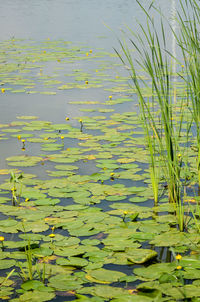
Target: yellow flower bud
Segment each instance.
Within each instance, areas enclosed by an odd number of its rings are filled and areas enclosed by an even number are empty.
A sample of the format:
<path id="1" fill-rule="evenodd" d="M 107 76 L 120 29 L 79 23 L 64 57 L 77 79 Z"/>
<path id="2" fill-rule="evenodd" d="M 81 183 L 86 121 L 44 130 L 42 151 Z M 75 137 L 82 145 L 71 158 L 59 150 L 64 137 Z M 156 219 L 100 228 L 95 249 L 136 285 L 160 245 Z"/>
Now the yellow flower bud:
<path id="1" fill-rule="evenodd" d="M 180 265 L 175 268 L 178 270 L 182 269 L 182 265 L 181 267 Z"/>
<path id="2" fill-rule="evenodd" d="M 5 89 L 3 87 L 1 90 L 2 93 L 5 93 Z"/>
<path id="3" fill-rule="evenodd" d="M 3 236 L 0 236 L 0 240 L 2 243 L 5 239 Z"/>
<path id="4" fill-rule="evenodd" d="M 176 255 L 176 260 L 181 260 L 182 258 L 183 257 L 179 254 Z"/>
<path id="5" fill-rule="evenodd" d="M 54 238 L 55 236 L 56 235 L 52 233 L 50 234 L 49 235 L 50 238 Z"/>

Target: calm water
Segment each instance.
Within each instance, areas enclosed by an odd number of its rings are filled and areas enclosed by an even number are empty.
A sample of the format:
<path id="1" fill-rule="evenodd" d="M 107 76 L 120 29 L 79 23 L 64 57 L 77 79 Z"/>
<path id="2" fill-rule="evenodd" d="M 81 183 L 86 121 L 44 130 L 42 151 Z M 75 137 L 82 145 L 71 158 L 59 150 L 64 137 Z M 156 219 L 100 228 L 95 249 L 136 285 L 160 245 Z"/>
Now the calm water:
<path id="1" fill-rule="evenodd" d="M 135 0 L 55 0 L 57 1 L 49 0 L 0 0 L 0 25 L 1 29 L 0 36 L 0 40 L 8 39 L 12 37 L 39 40 L 48 38 L 69 40 L 75 42 L 84 42 L 94 47 L 99 46 L 110 49 L 116 44 L 116 35 L 118 36 L 121 29 L 124 29 L 126 25 L 134 29 L 136 28 L 136 17 L 140 22 L 145 18 Z M 165 16 L 170 16 L 173 1 L 158 0 L 154 2 L 161 8 Z M 139 1 L 147 8 L 152 1 L 148 0 Z"/>

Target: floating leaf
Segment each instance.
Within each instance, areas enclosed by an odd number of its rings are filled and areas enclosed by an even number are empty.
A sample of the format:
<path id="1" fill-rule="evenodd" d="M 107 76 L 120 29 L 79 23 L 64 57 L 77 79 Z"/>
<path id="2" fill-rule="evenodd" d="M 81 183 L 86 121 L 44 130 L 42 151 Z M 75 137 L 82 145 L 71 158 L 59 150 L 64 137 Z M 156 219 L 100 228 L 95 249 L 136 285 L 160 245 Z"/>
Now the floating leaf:
<path id="1" fill-rule="evenodd" d="M 83 267 L 87 265 L 88 263 L 88 261 L 84 259 L 76 257 L 69 257 L 69 259 L 62 258 L 58 258 L 56 261 L 57 264 L 61 265 L 65 265 L 79 267 Z"/>
<path id="2" fill-rule="evenodd" d="M 139 249 L 127 248 L 126 251 L 127 255 L 127 259 L 131 262 L 139 264 L 144 263 L 157 256 L 157 252 L 152 250 L 144 249 Z"/>
<path id="3" fill-rule="evenodd" d="M 4 260 L 6 259 L 0 261 L 0 269 L 6 269 L 10 268 L 16 264 L 16 261 L 14 260 Z"/>
<path id="4" fill-rule="evenodd" d="M 102 268 L 95 270 L 91 271 L 90 270 L 86 276 L 87 280 L 90 276 L 93 278 L 93 281 L 99 283 L 98 281 L 100 281 L 100 284 L 103 280 L 103 282 L 107 282 L 110 283 L 119 281 L 120 278 L 125 277 L 125 274 L 121 272 L 108 270 Z"/>

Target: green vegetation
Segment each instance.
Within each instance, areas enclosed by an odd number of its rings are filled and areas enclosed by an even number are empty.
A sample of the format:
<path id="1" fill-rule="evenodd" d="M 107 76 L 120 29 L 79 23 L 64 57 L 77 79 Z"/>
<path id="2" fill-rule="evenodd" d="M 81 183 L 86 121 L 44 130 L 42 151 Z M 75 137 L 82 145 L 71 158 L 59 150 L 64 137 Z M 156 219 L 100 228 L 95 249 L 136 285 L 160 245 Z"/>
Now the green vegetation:
<path id="1" fill-rule="evenodd" d="M 178 19 L 182 29 L 180 36 L 175 36 L 183 54 L 183 61 L 177 74 L 172 74 L 170 53 L 166 51 L 164 26 L 161 20 L 162 37 L 159 36 L 153 20 L 146 11 L 147 29 L 141 26 L 142 36 L 137 36 L 136 41 L 130 40 L 137 53 L 137 66 L 132 60 L 132 51 L 122 42 L 123 54 L 118 54 L 124 64 L 129 64 L 134 87 L 128 85 L 123 65 L 119 65 L 119 58 L 115 55 L 97 49 L 90 50 L 84 45 L 75 46 L 68 42 L 48 40 L 40 43 L 29 41 L 10 40 L 0 43 L 1 81 L 1 97 L 5 100 L 14 93 L 20 96 L 27 94 L 27 102 L 40 96 L 41 102 L 49 97 L 53 101 L 70 96 L 67 106 L 68 112 L 64 112 L 58 123 L 40 119 L 32 113 L 26 116 L 22 107 L 16 120 L 0 124 L 0 148 L 5 145 L 10 149 L 0 173 L 1 182 L 0 187 L 0 299 L 16 302 L 29 301 L 55 301 L 64 295 L 65 301 L 125 302 L 136 301 L 199 301 L 200 297 L 200 214 L 198 189 L 199 181 L 199 149 L 198 64 L 198 23 L 192 25 L 184 5 Z M 198 22 L 199 10 L 196 2 L 188 1 Z M 94 97 L 83 99 L 80 91 L 89 90 Z M 66 94 L 67 90 L 80 93 L 73 99 L 72 94 Z M 184 46 L 190 42 L 191 49 Z"/>

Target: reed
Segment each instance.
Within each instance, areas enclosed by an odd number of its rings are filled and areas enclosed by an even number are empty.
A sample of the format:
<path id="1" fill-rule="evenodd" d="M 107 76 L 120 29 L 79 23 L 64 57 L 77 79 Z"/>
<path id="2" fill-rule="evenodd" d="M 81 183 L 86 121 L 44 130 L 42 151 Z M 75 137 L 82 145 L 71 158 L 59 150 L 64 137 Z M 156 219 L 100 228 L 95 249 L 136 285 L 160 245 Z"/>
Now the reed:
<path id="1" fill-rule="evenodd" d="M 147 17 L 146 28 L 140 24 L 141 34 L 137 35 L 131 31 L 134 36 L 135 40 L 130 39 L 131 44 L 137 52 L 138 59 L 134 60 L 126 43 L 119 41 L 122 51 L 122 55 L 116 51 L 124 65 L 129 65 L 131 77 L 137 92 L 140 108 L 143 123 L 147 139 L 150 156 L 151 179 L 154 192 L 155 201 L 157 201 L 159 179 L 157 170 L 161 168 L 166 180 L 168 189 L 169 201 L 176 202 L 180 202 L 180 191 L 181 185 L 180 174 L 182 163 L 179 158 L 180 150 L 179 136 L 176 134 L 182 130 L 182 122 L 177 126 L 177 119 L 175 122 L 173 115 L 173 99 L 172 94 L 173 88 L 173 84 L 169 52 L 167 51 L 166 38 L 162 17 L 160 22 L 161 36 L 158 33 L 154 23 L 154 20 L 138 1 L 138 3 Z M 137 71 L 136 66 L 140 67 L 151 81 L 152 89 L 152 97 L 149 101 L 143 92 L 144 85 L 148 85 L 146 82 L 142 81 Z M 157 167 L 156 160 L 158 157 L 162 167 Z M 156 115 L 153 109 L 155 101 Z M 158 122 L 160 119 L 160 125 Z"/>
<path id="2" fill-rule="evenodd" d="M 198 2 L 195 0 L 183 0 L 180 2 L 181 10 L 178 14 L 177 20 L 179 24 L 180 30 L 180 34 L 176 35 L 176 39 L 182 53 L 183 58 L 184 62 L 184 73 L 182 77 L 186 83 L 189 96 L 190 107 L 193 119 L 195 126 L 195 131 L 197 150 L 197 166 L 198 182 L 200 186 L 200 131 L 199 127 L 200 119 L 200 35 L 199 31 L 200 25 L 200 8 Z"/>

